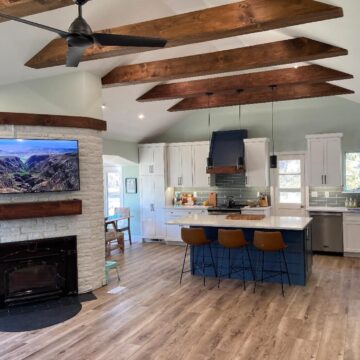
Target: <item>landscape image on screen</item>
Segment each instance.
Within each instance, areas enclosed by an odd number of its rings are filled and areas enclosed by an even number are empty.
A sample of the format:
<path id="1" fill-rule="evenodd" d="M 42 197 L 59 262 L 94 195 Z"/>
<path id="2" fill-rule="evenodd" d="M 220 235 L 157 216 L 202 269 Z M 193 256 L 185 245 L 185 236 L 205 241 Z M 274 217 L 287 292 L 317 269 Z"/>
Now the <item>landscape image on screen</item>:
<path id="1" fill-rule="evenodd" d="M 49 192 L 72 191 L 80 190 L 79 166 L 78 155 L 78 142 L 75 140 L 38 140 L 16 139 L 0 139 L 0 193 L 32 193 Z"/>

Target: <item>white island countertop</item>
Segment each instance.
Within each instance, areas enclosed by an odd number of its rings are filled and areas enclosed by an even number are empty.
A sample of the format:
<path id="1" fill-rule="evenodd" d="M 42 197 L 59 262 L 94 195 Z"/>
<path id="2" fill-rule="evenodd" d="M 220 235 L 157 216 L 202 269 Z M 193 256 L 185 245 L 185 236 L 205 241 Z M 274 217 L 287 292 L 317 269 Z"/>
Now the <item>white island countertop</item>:
<path id="1" fill-rule="evenodd" d="M 305 229 L 313 219 L 309 217 L 292 217 L 274 216 L 266 217 L 261 220 L 234 220 L 226 219 L 226 215 L 189 215 L 176 219 L 167 221 L 167 225 L 196 226 L 226 228 L 226 227 L 233 228 L 246 228 L 257 229 L 280 230 L 295 230 L 300 231 Z"/>

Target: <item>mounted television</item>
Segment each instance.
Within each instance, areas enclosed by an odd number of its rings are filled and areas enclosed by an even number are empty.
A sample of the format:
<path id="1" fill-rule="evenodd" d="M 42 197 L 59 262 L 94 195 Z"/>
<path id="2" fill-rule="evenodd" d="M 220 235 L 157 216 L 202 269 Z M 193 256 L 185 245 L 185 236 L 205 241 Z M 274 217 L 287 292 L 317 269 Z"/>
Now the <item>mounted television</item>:
<path id="1" fill-rule="evenodd" d="M 76 191 L 80 190 L 78 140 L 52 140 L 18 139 L 0 139 L 0 194 L 27 193 L 59 192 L 66 191 Z"/>

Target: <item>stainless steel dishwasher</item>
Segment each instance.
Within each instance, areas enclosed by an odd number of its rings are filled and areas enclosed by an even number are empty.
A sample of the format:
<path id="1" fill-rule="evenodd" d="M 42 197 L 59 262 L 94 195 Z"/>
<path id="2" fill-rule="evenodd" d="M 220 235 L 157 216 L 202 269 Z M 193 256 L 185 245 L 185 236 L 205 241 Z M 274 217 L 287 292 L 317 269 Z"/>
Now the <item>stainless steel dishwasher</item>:
<path id="1" fill-rule="evenodd" d="M 310 217 L 314 218 L 313 219 L 312 226 L 312 244 L 313 251 L 318 252 L 323 252 L 343 254 L 343 214 L 339 212 L 310 212 Z"/>

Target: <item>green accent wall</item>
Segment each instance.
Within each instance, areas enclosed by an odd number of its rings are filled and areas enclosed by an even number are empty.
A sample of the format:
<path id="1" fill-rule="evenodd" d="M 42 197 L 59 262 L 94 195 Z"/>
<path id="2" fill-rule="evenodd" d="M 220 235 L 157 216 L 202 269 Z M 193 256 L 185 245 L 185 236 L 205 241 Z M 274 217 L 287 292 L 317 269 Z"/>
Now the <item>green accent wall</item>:
<path id="1" fill-rule="evenodd" d="M 322 98 L 280 102 L 275 103 L 274 122 L 275 144 L 275 151 L 279 152 L 286 151 L 306 151 L 306 142 L 305 138 L 306 134 L 344 132 L 343 147 L 344 151 L 360 151 L 360 104 L 341 97 Z M 198 110 L 184 113 L 184 119 L 172 126 L 160 135 L 146 141 L 147 142 L 166 142 L 199 141 L 209 139 L 208 116 L 208 110 Z M 249 137 L 271 137 L 271 103 L 242 106 L 241 127 L 249 130 Z M 239 128 L 239 108 L 235 106 L 211 110 L 211 131 L 222 130 L 227 130 Z"/>
<path id="2" fill-rule="evenodd" d="M 138 163 L 139 162 L 138 153 L 138 144 L 134 143 L 114 140 L 107 139 L 105 138 L 103 142 L 103 155 L 113 155 L 118 156 L 134 163 Z"/>

